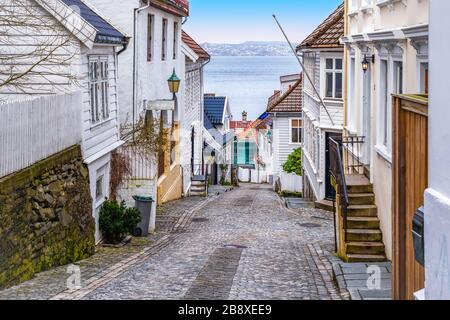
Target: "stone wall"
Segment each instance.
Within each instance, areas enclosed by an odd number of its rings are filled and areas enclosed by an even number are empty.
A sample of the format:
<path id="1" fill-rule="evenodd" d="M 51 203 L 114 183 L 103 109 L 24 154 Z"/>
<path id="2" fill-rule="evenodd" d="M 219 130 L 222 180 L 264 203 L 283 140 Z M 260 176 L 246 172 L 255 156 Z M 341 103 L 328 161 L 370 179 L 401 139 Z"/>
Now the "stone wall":
<path id="1" fill-rule="evenodd" d="M 88 170 L 82 162 L 81 150 L 79 146 L 74 146 L 21 171 L 0 179 L 0 288 L 28 280 L 36 273 L 57 266 L 74 262 L 92 255 L 95 251 L 95 242 L 94 238 L 95 224 L 92 214 L 92 202 L 89 186 Z"/>

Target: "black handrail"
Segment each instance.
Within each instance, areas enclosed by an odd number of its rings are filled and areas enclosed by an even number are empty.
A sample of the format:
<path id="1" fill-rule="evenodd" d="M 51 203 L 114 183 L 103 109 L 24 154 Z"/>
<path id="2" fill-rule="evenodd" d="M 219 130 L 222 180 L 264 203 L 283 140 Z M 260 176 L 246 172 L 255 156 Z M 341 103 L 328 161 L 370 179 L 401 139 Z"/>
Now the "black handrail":
<path id="1" fill-rule="evenodd" d="M 329 145 L 330 153 L 329 151 L 330 163 L 330 172 L 336 183 L 337 187 L 337 194 L 339 194 L 339 207 L 341 210 L 344 222 L 344 233 L 345 241 L 347 241 L 347 236 L 348 224 L 347 220 L 348 212 L 349 201 L 348 192 L 342 158 L 343 150 L 343 141 L 338 141 L 334 138 L 329 138 Z"/>

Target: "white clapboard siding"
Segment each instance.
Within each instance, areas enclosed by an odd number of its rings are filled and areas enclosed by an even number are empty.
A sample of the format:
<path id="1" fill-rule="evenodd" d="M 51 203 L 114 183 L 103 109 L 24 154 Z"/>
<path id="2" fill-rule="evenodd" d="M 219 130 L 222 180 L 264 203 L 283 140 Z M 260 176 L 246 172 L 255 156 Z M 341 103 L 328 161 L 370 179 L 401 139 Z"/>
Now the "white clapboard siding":
<path id="1" fill-rule="evenodd" d="M 285 172 L 281 172 L 280 178 L 281 186 L 281 190 L 287 192 L 295 192 L 299 193 L 302 192 L 302 177 L 295 174 L 290 174 Z"/>
<path id="2" fill-rule="evenodd" d="M 274 173 L 280 173 L 284 164 L 287 160 L 290 154 L 296 149 L 302 147 L 298 144 L 294 144 L 290 143 L 290 117 L 275 117 L 274 120 L 274 144 L 275 162 Z"/>
<path id="3" fill-rule="evenodd" d="M 16 172 L 65 149 L 81 142 L 81 92 L 70 94 L 47 96 L 31 99 L 0 104 L 0 177 Z"/>

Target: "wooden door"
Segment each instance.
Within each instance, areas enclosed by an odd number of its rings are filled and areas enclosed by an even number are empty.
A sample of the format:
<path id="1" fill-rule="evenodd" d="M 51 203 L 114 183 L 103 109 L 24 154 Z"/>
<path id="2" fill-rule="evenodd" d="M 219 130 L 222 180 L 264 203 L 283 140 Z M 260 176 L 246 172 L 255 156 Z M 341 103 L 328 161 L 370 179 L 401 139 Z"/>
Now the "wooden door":
<path id="1" fill-rule="evenodd" d="M 414 292 L 424 289 L 424 268 L 415 261 L 412 233 L 412 220 L 416 210 L 424 205 L 424 192 L 428 185 L 428 102 L 426 96 L 396 95 L 393 99 L 393 130 L 394 143 L 393 148 L 393 194 L 392 198 L 393 206 L 393 298 L 399 300 L 412 300 Z"/>

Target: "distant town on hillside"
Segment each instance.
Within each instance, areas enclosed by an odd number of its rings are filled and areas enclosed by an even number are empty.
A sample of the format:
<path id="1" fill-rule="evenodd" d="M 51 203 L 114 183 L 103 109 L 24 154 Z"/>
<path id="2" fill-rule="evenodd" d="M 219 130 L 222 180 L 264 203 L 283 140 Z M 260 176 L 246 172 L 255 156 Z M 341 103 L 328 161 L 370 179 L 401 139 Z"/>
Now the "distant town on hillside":
<path id="1" fill-rule="evenodd" d="M 292 55 L 292 52 L 289 46 L 286 42 L 268 42 L 249 41 L 239 44 L 229 44 L 207 43 L 203 43 L 201 46 L 213 56 L 285 56 Z M 295 47 L 298 44 L 294 44 Z"/>

